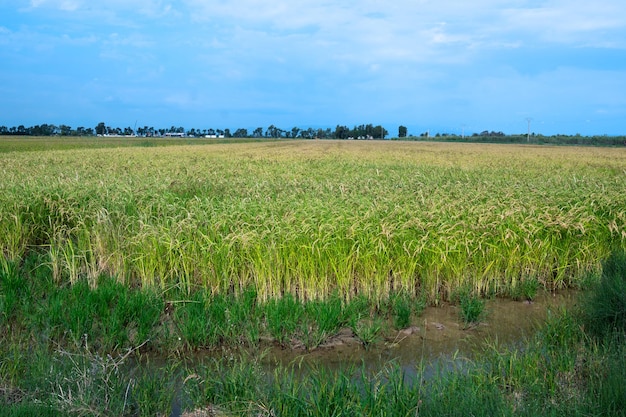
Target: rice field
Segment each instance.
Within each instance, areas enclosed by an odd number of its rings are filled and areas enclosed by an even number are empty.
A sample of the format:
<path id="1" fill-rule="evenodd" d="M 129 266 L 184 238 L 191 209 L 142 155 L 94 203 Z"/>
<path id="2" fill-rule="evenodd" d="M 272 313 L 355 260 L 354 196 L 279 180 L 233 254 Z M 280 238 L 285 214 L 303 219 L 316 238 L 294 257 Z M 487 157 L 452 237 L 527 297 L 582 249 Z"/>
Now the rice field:
<path id="1" fill-rule="evenodd" d="M 394 142 L 290 141 L 171 146 L 0 152 L 0 268 L 36 252 L 44 255 L 57 283 L 62 284 L 86 281 L 94 288 L 103 274 L 129 286 L 191 292 L 202 289 L 213 294 L 243 294 L 252 287 L 265 302 L 289 294 L 302 301 L 321 299 L 337 294 L 346 299 L 361 295 L 376 300 L 399 292 L 426 298 L 431 304 L 450 299 L 460 287 L 482 295 L 514 296 L 530 281 L 551 290 L 577 285 L 590 272 L 595 272 L 612 250 L 626 247 L 626 149 L 604 148 Z"/>

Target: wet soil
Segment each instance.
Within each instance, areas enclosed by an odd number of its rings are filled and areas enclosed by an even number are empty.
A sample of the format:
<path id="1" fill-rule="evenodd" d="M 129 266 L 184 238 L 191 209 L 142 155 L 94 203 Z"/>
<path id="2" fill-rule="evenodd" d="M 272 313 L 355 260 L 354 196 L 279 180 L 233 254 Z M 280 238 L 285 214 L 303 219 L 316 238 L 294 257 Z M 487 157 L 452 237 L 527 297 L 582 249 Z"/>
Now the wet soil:
<path id="1" fill-rule="evenodd" d="M 287 365 L 295 363 L 323 366 L 333 369 L 364 365 L 368 368 L 376 369 L 393 359 L 404 368 L 414 368 L 421 363 L 430 363 L 442 358 L 448 358 L 453 356 L 468 357 L 488 343 L 497 340 L 499 344 L 517 345 L 533 333 L 545 320 L 549 312 L 574 303 L 575 291 L 567 291 L 556 294 L 548 293 L 539 295 L 534 301 L 517 301 L 506 299 L 487 300 L 485 307 L 485 315 L 479 323 L 467 327 L 461 319 L 458 305 L 445 304 L 438 307 L 428 307 L 408 328 L 397 331 L 391 328 L 384 329 L 378 342 L 366 349 L 350 328 L 344 328 L 317 348 L 311 351 L 275 347 L 268 350 L 264 361 L 268 366 Z"/>

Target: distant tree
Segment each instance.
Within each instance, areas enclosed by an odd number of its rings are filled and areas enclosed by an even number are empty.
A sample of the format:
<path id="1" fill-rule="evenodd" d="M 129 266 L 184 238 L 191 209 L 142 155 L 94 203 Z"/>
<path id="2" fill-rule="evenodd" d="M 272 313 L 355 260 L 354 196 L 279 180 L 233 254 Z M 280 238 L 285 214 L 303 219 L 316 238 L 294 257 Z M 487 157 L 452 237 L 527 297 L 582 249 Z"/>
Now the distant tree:
<path id="1" fill-rule="evenodd" d="M 106 133 L 106 126 L 104 122 L 99 122 L 95 129 L 97 135 L 102 135 Z"/>
<path id="2" fill-rule="evenodd" d="M 300 133 L 300 128 L 296 127 L 293 127 L 291 130 L 291 137 L 293 138 L 297 138 L 299 133 Z"/>
<path id="3" fill-rule="evenodd" d="M 350 130 L 347 126 L 343 126 L 337 125 L 335 129 L 334 136 L 335 138 L 340 139 L 346 139 L 351 136 L 351 132 Z"/>
<path id="4" fill-rule="evenodd" d="M 70 126 L 62 124 L 62 125 L 59 126 L 60 134 L 62 136 L 70 136 L 72 130 Z"/>
<path id="5" fill-rule="evenodd" d="M 239 128 L 234 132 L 233 137 L 240 138 L 244 138 L 248 137 L 248 133 L 247 129 L 243 128 Z"/>
<path id="6" fill-rule="evenodd" d="M 224 128 L 224 134 L 225 138 L 231 138 L 232 136 L 231 131 L 230 133 L 230 129 L 226 128 L 225 130 Z"/>
<path id="7" fill-rule="evenodd" d="M 315 134 L 313 129 L 309 127 L 305 130 L 302 130 L 300 133 L 301 137 L 308 139 L 311 139 L 315 137 Z"/>
<path id="8" fill-rule="evenodd" d="M 399 128 L 398 136 L 399 138 L 403 138 L 407 137 L 408 130 L 406 126 L 400 125 Z"/>
<path id="9" fill-rule="evenodd" d="M 374 139 L 384 139 L 384 137 L 388 135 L 388 131 L 381 126 L 379 125 L 375 127 L 374 127 L 372 131 L 372 135 Z"/>
<path id="10" fill-rule="evenodd" d="M 264 136 L 274 138 L 278 138 L 282 136 L 282 131 L 283 130 L 277 127 L 272 124 L 267 129 Z"/>
<path id="11" fill-rule="evenodd" d="M 261 127 L 257 127 L 253 132 L 253 136 L 257 138 L 262 137 L 263 135 L 263 128 Z"/>

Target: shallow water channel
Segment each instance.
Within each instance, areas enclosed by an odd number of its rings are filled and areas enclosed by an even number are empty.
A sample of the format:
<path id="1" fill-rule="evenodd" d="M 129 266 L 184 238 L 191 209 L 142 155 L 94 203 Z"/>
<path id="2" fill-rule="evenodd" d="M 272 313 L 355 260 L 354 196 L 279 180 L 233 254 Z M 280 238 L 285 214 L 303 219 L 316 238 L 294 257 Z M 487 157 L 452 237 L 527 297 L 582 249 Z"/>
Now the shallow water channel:
<path id="1" fill-rule="evenodd" d="M 485 307 L 485 313 L 479 324 L 467 327 L 461 319 L 458 306 L 447 304 L 437 307 L 427 307 L 411 328 L 398 331 L 385 331 L 385 337 L 367 350 L 359 343 L 350 339 L 350 331 L 345 332 L 344 337 L 339 336 L 336 342 L 309 352 L 276 348 L 268 351 L 263 363 L 270 368 L 277 366 L 288 366 L 294 363 L 315 366 L 322 366 L 331 370 L 365 366 L 370 372 L 377 372 L 392 360 L 402 367 L 409 375 L 414 373 L 416 368 L 422 365 L 424 374 L 434 371 L 435 367 L 452 362 L 451 358 L 471 358 L 474 352 L 483 348 L 486 344 L 497 340 L 498 344 L 511 345 L 519 344 L 527 337 L 531 336 L 545 320 L 549 312 L 574 303 L 575 291 L 566 291 L 555 294 L 541 294 L 533 302 L 504 299 L 487 300 Z M 304 370 L 310 366 L 298 366 Z"/>
<path id="2" fill-rule="evenodd" d="M 249 356 L 259 355 L 258 362 L 271 376 L 275 368 L 291 368 L 297 376 L 304 378 L 314 369 L 324 368 L 330 372 L 351 369 L 365 369 L 366 374 L 373 375 L 381 371 L 392 361 L 402 369 L 405 378 L 412 379 L 416 377 L 428 379 L 437 375 L 442 371 L 462 368 L 465 361 L 487 344 L 496 340 L 499 345 L 521 345 L 525 338 L 530 337 L 545 321 L 550 311 L 556 311 L 565 306 L 572 306 L 576 298 L 576 291 L 566 291 L 555 294 L 541 294 L 533 302 L 496 299 L 486 301 L 484 317 L 479 324 L 467 327 L 460 318 L 459 307 L 447 304 L 437 307 L 427 307 L 411 328 L 398 331 L 384 330 L 380 341 L 366 349 L 362 346 L 349 329 L 343 329 L 324 346 L 311 351 L 274 347 L 258 352 L 247 352 Z M 187 416 L 181 411 L 185 398 L 180 391 L 173 402 L 171 416 Z M 204 354 L 200 353 L 186 359 L 193 369 L 193 363 L 200 363 L 208 357 L 216 357 L 216 352 Z M 179 375 L 180 380 L 176 385 L 181 386 L 183 377 Z M 158 360 L 151 365 L 159 364 Z"/>

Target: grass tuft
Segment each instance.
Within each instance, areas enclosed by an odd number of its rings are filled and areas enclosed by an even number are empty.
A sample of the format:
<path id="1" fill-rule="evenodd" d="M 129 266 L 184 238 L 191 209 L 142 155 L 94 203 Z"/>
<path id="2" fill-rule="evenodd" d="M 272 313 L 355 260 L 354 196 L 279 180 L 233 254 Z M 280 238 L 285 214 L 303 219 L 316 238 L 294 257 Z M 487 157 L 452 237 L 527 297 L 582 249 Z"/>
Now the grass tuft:
<path id="1" fill-rule="evenodd" d="M 599 281 L 588 298 L 584 309 L 588 324 L 591 330 L 597 335 L 602 335 L 613 332 L 626 333 L 626 251 L 614 251 L 603 264 L 602 274 Z"/>

